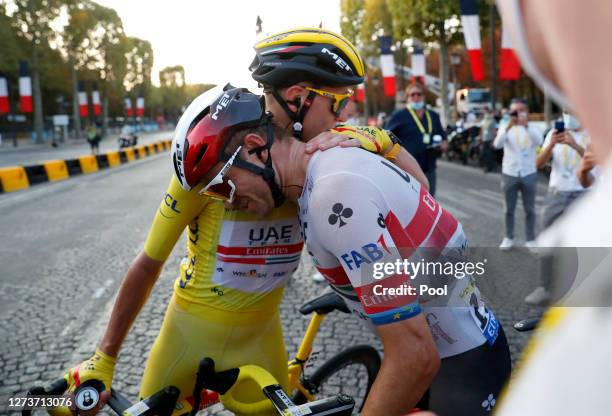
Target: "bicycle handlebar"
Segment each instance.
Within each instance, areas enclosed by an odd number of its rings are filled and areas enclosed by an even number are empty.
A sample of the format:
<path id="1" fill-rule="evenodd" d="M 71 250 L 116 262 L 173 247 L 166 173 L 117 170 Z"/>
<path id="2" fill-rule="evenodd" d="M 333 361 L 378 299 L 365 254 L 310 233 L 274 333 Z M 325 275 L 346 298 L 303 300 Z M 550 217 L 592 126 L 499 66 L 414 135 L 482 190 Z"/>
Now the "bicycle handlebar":
<path id="1" fill-rule="evenodd" d="M 273 410 L 272 402 L 267 399 L 263 399 L 257 402 L 251 402 L 249 403 L 241 402 L 234 397 L 231 387 L 225 395 L 221 395 L 221 401 L 228 410 L 238 413 L 256 413 Z M 262 392 L 267 386 L 278 386 L 278 382 L 269 372 L 262 368 L 254 365 L 244 365 L 239 368 L 239 371 L 234 386 L 247 380 L 254 381 Z"/>
<path id="2" fill-rule="evenodd" d="M 221 401 L 228 410 L 243 414 L 255 414 L 275 409 L 279 415 L 292 414 L 298 414 L 340 416 L 350 415 L 355 405 L 354 399 L 343 394 L 296 406 L 274 377 L 267 370 L 255 365 L 245 365 L 238 368 L 217 372 L 214 368 L 214 361 L 208 357 L 201 361 L 196 381 L 196 389 L 200 389 L 195 397 L 199 397 L 199 392 L 203 387 L 221 394 Z M 142 413 L 143 408 L 160 415 L 171 415 L 180 393 L 176 387 L 169 386 L 138 402 L 132 403 L 115 390 L 111 390 L 111 395 L 107 404 L 119 415 L 125 414 L 126 410 L 132 409 Z M 97 380 L 88 380 L 79 386 L 74 393 L 74 401 L 77 408 L 81 410 L 89 410 L 98 405 L 99 395 L 104 389 L 104 384 Z M 247 380 L 254 382 L 267 398 L 256 402 L 245 403 L 238 400 L 233 396 L 232 387 Z M 62 378 L 51 383 L 48 388 L 37 386 L 30 389 L 27 395 L 63 395 L 68 387 L 67 381 Z M 32 412 L 24 409 L 21 416 L 30 416 Z M 199 411 L 199 404 L 195 404 L 192 413 Z"/>

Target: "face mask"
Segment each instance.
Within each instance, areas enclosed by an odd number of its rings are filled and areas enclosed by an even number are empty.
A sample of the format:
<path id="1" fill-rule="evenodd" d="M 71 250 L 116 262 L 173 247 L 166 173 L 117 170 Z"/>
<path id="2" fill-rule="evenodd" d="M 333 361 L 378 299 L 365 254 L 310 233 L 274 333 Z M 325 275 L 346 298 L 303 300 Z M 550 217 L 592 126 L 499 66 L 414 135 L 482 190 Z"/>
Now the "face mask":
<path id="1" fill-rule="evenodd" d="M 563 114 L 563 118 L 564 124 L 566 129 L 573 130 L 579 130 L 581 126 L 581 125 L 577 118 L 570 114 L 565 113 Z"/>
<path id="2" fill-rule="evenodd" d="M 522 13 L 521 12 L 519 0 L 496 0 L 502 16 L 504 27 L 509 30 L 514 42 L 514 48 L 521 62 L 523 68 L 531 77 L 559 106 L 572 109 L 572 107 L 567 97 L 558 86 L 545 77 L 535 63 L 528 45 Z"/>
<path id="3" fill-rule="evenodd" d="M 424 108 L 424 102 L 420 101 L 422 102 L 410 102 L 409 105 L 413 110 L 420 110 Z"/>

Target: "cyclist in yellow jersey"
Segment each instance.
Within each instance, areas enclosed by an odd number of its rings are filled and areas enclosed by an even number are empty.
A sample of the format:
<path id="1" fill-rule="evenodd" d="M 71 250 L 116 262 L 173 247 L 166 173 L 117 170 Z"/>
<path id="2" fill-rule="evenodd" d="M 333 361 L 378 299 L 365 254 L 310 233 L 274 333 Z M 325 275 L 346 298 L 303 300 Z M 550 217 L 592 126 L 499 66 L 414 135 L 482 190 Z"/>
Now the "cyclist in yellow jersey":
<path id="1" fill-rule="evenodd" d="M 204 113 L 223 112 L 222 98 L 215 109 L 209 105 L 223 95 L 223 88 L 217 87 L 199 96 L 187 109 L 176 127 L 172 153 L 176 175 L 172 178 L 155 217 L 144 248 L 130 267 L 119 290 L 107 329 L 95 355 L 66 374 L 71 390 L 88 379 L 97 378 L 105 383 L 106 390 L 102 395 L 102 404 L 107 400 L 112 380 L 115 359 L 123 341 L 158 277 L 163 265 L 183 231 L 187 228 L 187 248 L 160 333 L 151 350 L 141 385 L 141 396 L 147 396 L 167 385 L 177 385 L 183 398 L 191 395 L 199 360 L 205 356 L 214 358 L 219 370 L 246 364 L 255 364 L 266 368 L 283 384 L 286 380 L 286 356 L 278 308 L 285 285 L 298 265 L 303 243 L 298 224 L 296 206 L 279 198 L 274 201 L 276 208 L 268 215 L 261 217 L 236 210 L 226 210 L 223 203 L 209 192 L 202 194 L 202 186 L 191 180 L 197 172 L 199 160 L 184 160 L 185 149 L 190 137 L 199 134 L 199 121 Z M 251 67 L 253 77 L 264 85 L 266 105 L 278 130 L 290 130 L 306 141 L 334 126 L 337 117 L 351 95 L 351 87 L 363 82 L 364 66 L 360 56 L 346 39 L 332 32 L 320 29 L 299 28 L 272 36 L 255 45 L 256 57 Z M 390 139 L 384 131 L 370 128 L 353 128 L 351 133 L 366 149 L 386 154 L 427 186 L 427 180 L 413 158 Z M 247 385 L 237 396 L 244 401 L 261 399 Z M 326 133 L 317 141 L 324 146 L 337 144 L 331 133 Z M 67 413 L 67 408 L 55 410 L 56 414 Z M 199 159 L 206 158 L 206 149 L 202 149 Z"/>

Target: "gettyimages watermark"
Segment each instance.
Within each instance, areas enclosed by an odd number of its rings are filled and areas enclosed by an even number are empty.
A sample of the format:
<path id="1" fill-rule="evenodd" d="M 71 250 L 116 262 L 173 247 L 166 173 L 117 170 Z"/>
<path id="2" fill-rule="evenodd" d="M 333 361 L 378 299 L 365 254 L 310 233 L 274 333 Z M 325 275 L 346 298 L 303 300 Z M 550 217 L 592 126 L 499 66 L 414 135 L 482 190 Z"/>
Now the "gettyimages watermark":
<path id="1" fill-rule="evenodd" d="M 427 248 L 390 248 L 386 255 L 371 259 L 354 251 L 343 259 L 348 267 L 361 269 L 360 280 L 356 286 L 365 305 L 391 304 L 401 305 L 418 298 L 420 302 L 441 307 L 461 306 L 453 301 L 459 298 L 466 298 L 475 287 L 489 305 L 512 307 L 524 305 L 525 296 L 541 285 L 551 293 L 547 303 L 572 307 L 612 307 L 612 247 L 581 247 L 541 248 L 537 256 L 522 247 L 503 253 L 496 247 L 474 247 L 441 251 Z"/>

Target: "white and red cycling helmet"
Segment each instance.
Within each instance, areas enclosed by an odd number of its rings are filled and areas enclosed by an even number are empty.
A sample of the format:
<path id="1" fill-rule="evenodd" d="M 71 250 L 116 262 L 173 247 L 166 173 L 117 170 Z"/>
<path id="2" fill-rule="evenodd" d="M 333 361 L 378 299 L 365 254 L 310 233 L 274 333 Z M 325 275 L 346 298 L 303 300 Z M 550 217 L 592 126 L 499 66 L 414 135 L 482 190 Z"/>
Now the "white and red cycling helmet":
<path id="1" fill-rule="evenodd" d="M 230 137 L 232 132 L 242 128 L 257 127 L 262 124 L 264 110 L 259 96 L 251 93 L 247 89 L 235 88 L 228 84 L 224 87 L 218 86 L 201 94 L 191 103 L 181 117 L 176 127 L 171 150 L 171 156 L 176 176 L 181 185 L 185 190 L 189 190 L 201 182 L 204 176 L 219 162 L 226 159 L 223 155 L 226 140 Z"/>

